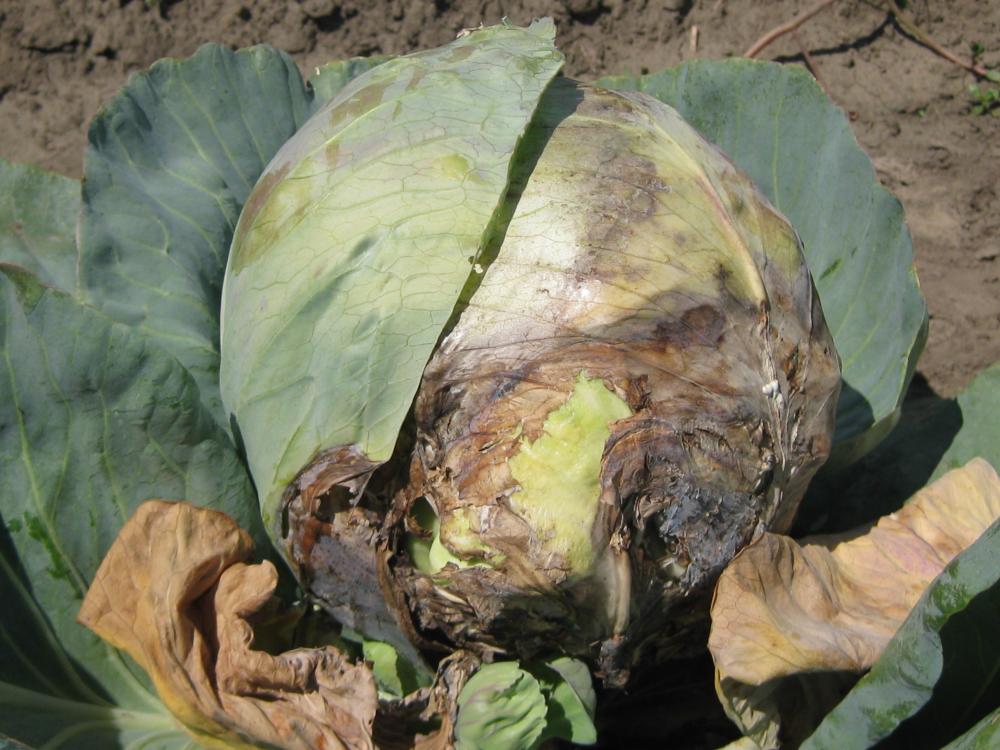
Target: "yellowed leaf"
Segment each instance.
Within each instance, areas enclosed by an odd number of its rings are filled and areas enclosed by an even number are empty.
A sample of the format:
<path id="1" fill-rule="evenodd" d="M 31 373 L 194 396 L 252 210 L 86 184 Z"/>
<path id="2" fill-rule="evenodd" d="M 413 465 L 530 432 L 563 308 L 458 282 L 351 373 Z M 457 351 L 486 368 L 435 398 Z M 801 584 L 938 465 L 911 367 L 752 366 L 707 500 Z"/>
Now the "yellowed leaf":
<path id="1" fill-rule="evenodd" d="M 164 703 L 202 744 L 215 747 L 249 747 L 261 745 L 296 750 L 359 750 L 373 748 L 371 737 L 378 697 L 373 676 L 364 665 L 353 665 L 334 647 L 292 650 L 275 656 L 253 648 L 252 620 L 271 600 L 278 578 L 272 563 L 246 564 L 254 548 L 249 537 L 225 514 L 186 504 L 152 500 L 143 504 L 125 525 L 100 566 L 79 613 L 78 620 L 118 648 L 125 650 L 149 673 Z"/>
<path id="2" fill-rule="evenodd" d="M 741 552 L 725 570 L 715 589 L 709 645 L 716 666 L 718 694 L 731 717 L 764 747 L 777 746 L 778 726 L 786 716 L 785 728 L 796 712 L 801 720 L 804 707 L 788 708 L 794 700 L 780 679 L 822 673 L 843 682 L 842 675 L 862 673 L 873 664 L 930 583 L 957 554 L 971 544 L 1000 516 L 1000 477 L 985 460 L 975 459 L 918 492 L 902 509 L 879 520 L 875 525 L 836 536 L 814 537 L 799 541 L 766 532 Z"/>

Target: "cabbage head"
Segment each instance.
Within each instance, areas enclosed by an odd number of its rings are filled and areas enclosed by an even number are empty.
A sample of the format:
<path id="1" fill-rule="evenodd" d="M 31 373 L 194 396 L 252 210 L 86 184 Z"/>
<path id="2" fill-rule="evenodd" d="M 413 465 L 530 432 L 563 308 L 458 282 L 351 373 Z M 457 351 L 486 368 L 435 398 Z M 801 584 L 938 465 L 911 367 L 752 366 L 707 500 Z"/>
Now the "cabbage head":
<path id="1" fill-rule="evenodd" d="M 787 530 L 809 480 L 829 454 L 840 379 L 839 363 L 796 233 L 740 170 L 669 107 L 643 94 L 610 91 L 563 78 L 550 22 L 537 22 L 527 29 L 503 26 L 474 31 L 443 48 L 386 61 L 350 83 L 283 146 L 263 174 L 238 220 L 223 291 L 221 395 L 249 462 L 268 530 L 307 590 L 343 623 L 407 653 L 465 648 L 482 656 L 567 654 L 587 659 L 608 685 L 622 685 L 641 656 L 664 658 L 684 651 L 704 621 L 706 597 L 720 571 L 759 529 Z"/>

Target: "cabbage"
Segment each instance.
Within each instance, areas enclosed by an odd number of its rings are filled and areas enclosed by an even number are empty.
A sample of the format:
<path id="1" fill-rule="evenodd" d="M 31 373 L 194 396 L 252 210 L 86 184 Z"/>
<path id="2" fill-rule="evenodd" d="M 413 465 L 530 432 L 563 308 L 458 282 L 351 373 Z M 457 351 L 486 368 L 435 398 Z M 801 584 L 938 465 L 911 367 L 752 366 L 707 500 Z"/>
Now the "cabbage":
<path id="1" fill-rule="evenodd" d="M 830 453 L 840 376 L 839 362 L 795 231 L 741 172 L 668 106 L 640 93 L 615 92 L 562 78 L 551 22 L 537 22 L 527 29 L 502 26 L 469 33 L 446 47 L 385 62 L 348 85 L 282 147 L 255 186 L 236 227 L 223 290 L 220 378 L 223 402 L 247 453 L 265 524 L 305 587 L 343 623 L 415 656 L 415 648 L 439 639 L 487 657 L 499 652 L 530 658 L 558 649 L 593 661 L 607 684 L 622 685 L 641 653 L 667 656 L 685 649 L 687 628 L 701 623 L 701 600 L 720 571 L 760 528 L 787 530 L 810 478 Z"/>

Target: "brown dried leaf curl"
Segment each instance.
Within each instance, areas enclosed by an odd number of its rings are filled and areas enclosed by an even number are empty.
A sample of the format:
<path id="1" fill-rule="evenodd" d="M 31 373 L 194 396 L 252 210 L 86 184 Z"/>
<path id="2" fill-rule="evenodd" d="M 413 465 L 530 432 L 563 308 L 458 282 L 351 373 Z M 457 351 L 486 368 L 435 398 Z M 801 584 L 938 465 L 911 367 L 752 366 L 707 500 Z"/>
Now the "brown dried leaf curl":
<path id="1" fill-rule="evenodd" d="M 351 664 L 336 648 L 297 649 L 276 655 L 253 649 L 253 617 L 271 600 L 278 578 L 272 563 L 247 564 L 254 547 L 248 535 L 225 514 L 187 504 L 152 500 L 142 504 L 121 531 L 98 570 L 77 619 L 114 646 L 127 652 L 149 673 L 164 704 L 201 743 L 213 747 L 252 747 L 261 745 L 297 750 L 367 750 L 372 748 L 372 726 L 378 702 L 374 679 L 368 667 Z"/>

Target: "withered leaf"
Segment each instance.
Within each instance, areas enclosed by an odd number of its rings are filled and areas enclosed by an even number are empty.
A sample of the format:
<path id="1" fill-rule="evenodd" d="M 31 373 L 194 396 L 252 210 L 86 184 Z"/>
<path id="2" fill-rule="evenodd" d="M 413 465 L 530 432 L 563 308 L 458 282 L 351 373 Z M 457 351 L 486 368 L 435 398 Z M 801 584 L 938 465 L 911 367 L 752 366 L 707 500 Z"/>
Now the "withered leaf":
<path id="1" fill-rule="evenodd" d="M 918 492 L 902 509 L 879 520 L 875 525 L 842 534 L 796 540 L 766 532 L 738 556 L 723 573 L 715 590 L 709 646 L 717 668 L 717 689 L 727 714 L 762 747 L 778 747 L 792 745 L 813 727 L 809 714 L 819 717 L 840 698 L 839 692 L 874 663 L 926 588 L 954 557 L 971 544 L 1000 516 L 1000 479 L 991 465 L 976 458 Z"/>
<path id="2" fill-rule="evenodd" d="M 277 583 L 277 572 L 271 563 L 247 564 L 254 548 L 249 536 L 225 514 L 187 504 L 152 500 L 142 504 L 123 528 L 98 570 L 77 619 L 118 648 L 125 650 L 149 673 L 165 705 L 201 743 L 213 747 L 251 747 L 260 745 L 297 750 L 365 750 L 372 747 L 372 727 L 378 700 L 373 676 L 365 665 L 353 665 L 334 647 L 292 650 L 276 655 L 253 649 L 253 618 L 271 599 Z"/>

